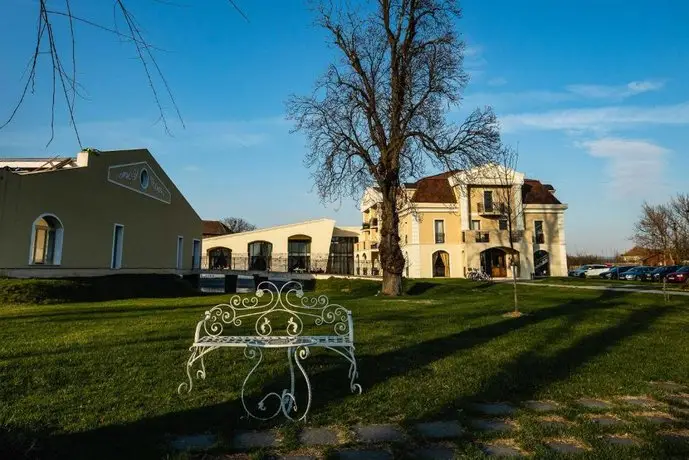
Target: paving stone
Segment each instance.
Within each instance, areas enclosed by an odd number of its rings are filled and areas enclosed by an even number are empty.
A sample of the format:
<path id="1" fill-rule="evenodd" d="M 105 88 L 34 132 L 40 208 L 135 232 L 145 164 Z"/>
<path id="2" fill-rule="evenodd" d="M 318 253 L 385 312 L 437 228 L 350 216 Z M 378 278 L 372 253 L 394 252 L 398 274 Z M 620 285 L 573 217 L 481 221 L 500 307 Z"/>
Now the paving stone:
<path id="1" fill-rule="evenodd" d="M 522 403 L 524 407 L 530 410 L 537 412 L 548 412 L 557 410 L 560 407 L 555 403 L 547 401 L 526 401 Z"/>
<path id="2" fill-rule="evenodd" d="M 608 443 L 615 445 L 622 446 L 636 446 L 639 444 L 637 440 L 633 438 L 614 435 L 609 435 L 604 438 Z"/>
<path id="3" fill-rule="evenodd" d="M 182 436 L 175 439 L 171 442 L 172 448 L 179 451 L 197 451 L 209 449 L 215 445 L 217 441 L 217 437 L 215 435 L 205 434 L 198 434 L 196 435 Z"/>
<path id="4" fill-rule="evenodd" d="M 518 449 L 514 447 L 508 445 L 496 443 L 494 444 L 487 444 L 482 446 L 482 450 L 489 456 L 502 457 L 519 457 L 523 456 L 522 452 Z"/>
<path id="5" fill-rule="evenodd" d="M 390 460 L 394 457 L 389 453 L 385 451 L 379 450 L 345 450 L 337 452 L 337 457 L 341 460 Z"/>
<path id="6" fill-rule="evenodd" d="M 326 445 L 335 445 L 339 444 L 338 436 L 336 431 L 328 428 L 305 428 L 300 434 L 299 438 L 302 444 L 309 446 Z"/>
<path id="7" fill-rule="evenodd" d="M 684 390 L 686 387 L 683 385 L 673 382 L 650 382 L 653 386 L 664 391 L 671 392 L 678 392 Z"/>
<path id="8" fill-rule="evenodd" d="M 453 449 L 446 447 L 432 447 L 428 448 L 424 448 L 418 449 L 413 452 L 413 458 L 417 459 L 426 460 L 454 460 L 455 456 L 455 453 Z"/>
<path id="9" fill-rule="evenodd" d="M 470 405 L 470 408 L 475 411 L 479 412 L 485 415 L 510 415 L 515 412 L 515 408 L 511 405 L 504 403 L 475 403 Z"/>
<path id="10" fill-rule="evenodd" d="M 683 431 L 671 432 L 666 432 L 662 433 L 662 437 L 668 440 L 672 441 L 681 442 L 685 442 L 689 443 L 689 430 L 681 430 Z"/>
<path id="11" fill-rule="evenodd" d="M 420 435 L 426 438 L 435 439 L 455 438 L 461 436 L 464 432 L 464 430 L 458 421 L 436 421 L 434 422 L 430 422 L 420 423 L 415 426 Z"/>
<path id="12" fill-rule="evenodd" d="M 689 396 L 685 396 L 683 395 L 681 396 L 677 396 L 672 398 L 674 402 L 679 403 L 684 405 L 689 406 Z"/>
<path id="13" fill-rule="evenodd" d="M 608 402 L 596 399 L 588 398 L 582 398 L 578 400 L 577 399 L 577 403 L 587 408 L 592 409 L 607 409 L 612 407 L 612 404 L 608 403 Z"/>
<path id="14" fill-rule="evenodd" d="M 381 442 L 396 442 L 405 440 L 405 435 L 398 426 L 390 424 L 381 424 L 379 425 L 359 425 L 354 427 L 355 432 L 360 441 L 372 443 Z"/>
<path id="15" fill-rule="evenodd" d="M 638 417 L 653 424 L 662 425 L 670 424 L 674 422 L 674 420 L 668 416 L 664 415 L 639 415 Z"/>
<path id="16" fill-rule="evenodd" d="M 622 401 L 627 404 L 640 407 L 651 407 L 656 406 L 660 404 L 659 402 L 651 398 L 645 397 L 629 397 L 627 398 L 622 398 Z"/>
<path id="17" fill-rule="evenodd" d="M 567 442 L 561 441 L 552 441 L 545 443 L 549 448 L 557 452 L 565 454 L 576 454 L 585 452 L 587 450 L 575 444 Z"/>
<path id="18" fill-rule="evenodd" d="M 485 419 L 473 419 L 469 422 L 474 428 L 485 431 L 510 431 L 514 429 L 513 425 L 507 421 L 498 419 L 489 420 Z"/>
<path id="19" fill-rule="evenodd" d="M 593 416 L 588 419 L 592 422 L 602 426 L 614 426 L 619 425 L 624 423 L 623 421 L 611 416 L 602 415 L 598 416 Z"/>
<path id="20" fill-rule="evenodd" d="M 238 449 L 243 450 L 254 448 L 272 447 L 277 445 L 278 443 L 274 432 L 268 431 L 248 431 L 246 432 L 241 432 L 236 434 L 233 439 L 233 446 Z"/>

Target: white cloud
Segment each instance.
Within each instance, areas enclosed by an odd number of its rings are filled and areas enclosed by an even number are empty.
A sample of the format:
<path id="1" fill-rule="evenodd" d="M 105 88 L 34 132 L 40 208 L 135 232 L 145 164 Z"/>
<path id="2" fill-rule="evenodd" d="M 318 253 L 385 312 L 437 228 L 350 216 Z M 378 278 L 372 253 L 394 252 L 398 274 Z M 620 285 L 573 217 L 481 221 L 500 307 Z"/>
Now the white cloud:
<path id="1" fill-rule="evenodd" d="M 464 50 L 464 69 L 472 79 L 476 79 L 482 76 L 485 72 L 485 68 L 487 64 L 487 61 L 483 55 L 484 53 L 484 48 L 479 45 L 467 45 Z"/>
<path id="2" fill-rule="evenodd" d="M 530 113 L 512 114 L 501 117 L 501 123 L 504 131 L 515 131 L 525 129 L 545 130 L 586 131 L 606 132 L 615 128 L 623 128 L 640 125 L 680 125 L 689 124 L 689 101 L 680 104 L 650 107 L 618 106 L 584 109 L 569 109 Z"/>
<path id="3" fill-rule="evenodd" d="M 197 172 L 201 171 L 201 168 L 199 166 L 193 165 L 189 165 L 184 167 L 184 170 L 188 172 Z"/>
<path id="4" fill-rule="evenodd" d="M 502 86 L 506 84 L 507 80 L 503 77 L 495 77 L 488 80 L 487 83 L 490 86 Z"/>
<path id="5" fill-rule="evenodd" d="M 623 85 L 598 85 L 582 84 L 570 85 L 566 87 L 566 91 L 585 98 L 594 99 L 621 100 L 636 95 L 652 91 L 656 91 L 662 89 L 664 85 L 664 81 L 645 80 L 646 81 L 633 81 Z"/>
<path id="6" fill-rule="evenodd" d="M 610 180 L 611 192 L 648 196 L 649 190 L 661 185 L 666 157 L 670 150 L 646 140 L 607 137 L 578 143 L 580 147 L 584 148 L 593 157 L 603 159 L 606 163 L 606 170 Z"/>

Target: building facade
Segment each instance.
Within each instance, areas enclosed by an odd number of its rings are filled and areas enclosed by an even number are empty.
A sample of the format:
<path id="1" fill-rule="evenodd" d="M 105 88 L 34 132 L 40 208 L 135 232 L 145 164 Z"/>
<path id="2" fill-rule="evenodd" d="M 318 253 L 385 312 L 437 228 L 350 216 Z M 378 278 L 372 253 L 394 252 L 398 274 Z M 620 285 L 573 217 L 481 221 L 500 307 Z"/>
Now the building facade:
<path id="1" fill-rule="evenodd" d="M 96 276 L 119 273 L 183 273 L 200 267 L 202 225 L 200 218 L 147 149 L 116 151 L 81 151 L 76 158 L 34 159 L 0 159 L 0 276 L 19 277 L 65 277 Z"/>
<path id="2" fill-rule="evenodd" d="M 554 188 L 537 180 L 525 179 L 523 174 L 493 164 L 473 170 L 449 172 L 424 178 L 414 183 L 405 184 L 405 197 L 398 205 L 400 212 L 400 241 L 406 262 L 404 276 L 412 278 L 448 277 L 466 277 L 470 270 L 481 270 L 495 278 L 510 277 L 513 264 L 520 279 L 535 276 L 567 276 L 565 227 L 564 222 L 566 206 L 556 198 Z M 382 275 L 378 248 L 382 223 L 380 213 L 382 199 L 377 189 L 371 188 L 365 192 L 361 204 L 363 221 L 360 240 L 355 250 L 355 273 L 363 275 Z"/>
<path id="3" fill-rule="evenodd" d="M 232 234 L 207 237 L 203 239 L 203 255 L 202 268 L 212 270 L 229 270 L 253 272 L 322 273 L 350 275 L 354 274 L 354 248 L 359 236 L 358 227 L 337 227 L 333 219 L 318 219 L 309 221 Z"/>

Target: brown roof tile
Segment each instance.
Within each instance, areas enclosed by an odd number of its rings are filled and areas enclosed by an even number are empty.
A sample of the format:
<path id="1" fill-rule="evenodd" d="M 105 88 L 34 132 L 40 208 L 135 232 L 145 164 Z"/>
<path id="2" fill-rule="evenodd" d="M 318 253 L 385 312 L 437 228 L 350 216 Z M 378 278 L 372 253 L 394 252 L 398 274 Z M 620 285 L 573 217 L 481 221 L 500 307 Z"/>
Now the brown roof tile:
<path id="1" fill-rule="evenodd" d="M 543 185 L 540 181 L 531 179 L 525 179 L 522 189 L 523 201 L 524 204 L 562 204 L 545 185 Z"/>
<path id="2" fill-rule="evenodd" d="M 203 236 L 214 236 L 227 234 L 230 232 L 225 225 L 221 221 L 213 220 L 203 220 Z"/>
<path id="3" fill-rule="evenodd" d="M 412 197 L 412 202 L 423 203 L 456 203 L 456 198 L 447 178 L 453 173 L 444 173 L 442 174 L 421 179 L 414 184 L 416 189 Z"/>

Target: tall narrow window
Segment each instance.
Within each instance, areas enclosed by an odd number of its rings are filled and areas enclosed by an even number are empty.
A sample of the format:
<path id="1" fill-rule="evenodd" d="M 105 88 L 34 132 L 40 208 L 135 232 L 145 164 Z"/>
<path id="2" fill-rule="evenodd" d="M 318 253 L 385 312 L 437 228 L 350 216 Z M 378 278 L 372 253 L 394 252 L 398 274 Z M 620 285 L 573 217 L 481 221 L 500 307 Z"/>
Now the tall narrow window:
<path id="1" fill-rule="evenodd" d="M 436 244 L 440 244 L 445 243 L 444 221 L 442 220 L 435 220 L 434 222 L 435 234 L 435 242 Z"/>
<path id="2" fill-rule="evenodd" d="M 502 230 L 508 230 L 508 221 L 505 219 L 500 219 L 499 222 L 499 229 Z"/>
<path id="3" fill-rule="evenodd" d="M 182 236 L 178 236 L 177 239 L 177 253 L 176 268 L 180 271 L 183 267 L 183 243 L 184 239 Z"/>
<path id="4" fill-rule="evenodd" d="M 481 228 L 480 221 L 478 220 L 472 220 L 471 223 L 471 230 L 480 230 Z"/>
<path id="5" fill-rule="evenodd" d="M 534 221 L 534 235 L 535 243 L 538 244 L 544 244 L 545 242 L 545 237 L 543 227 L 543 221 L 537 220 L 538 221 Z"/>
<path id="6" fill-rule="evenodd" d="M 199 269 L 200 267 L 201 253 L 201 244 L 200 240 L 196 239 L 193 240 L 192 253 L 192 269 Z"/>
<path id="7" fill-rule="evenodd" d="M 493 210 L 493 192 L 491 191 L 484 191 L 484 207 L 486 212 L 492 212 Z"/>
<path id="8" fill-rule="evenodd" d="M 122 266 L 123 240 L 124 234 L 124 226 L 119 224 L 115 224 L 113 232 L 113 243 L 112 247 L 111 268 L 114 269 L 120 269 Z"/>

